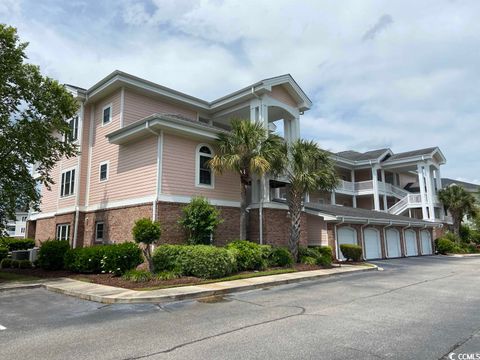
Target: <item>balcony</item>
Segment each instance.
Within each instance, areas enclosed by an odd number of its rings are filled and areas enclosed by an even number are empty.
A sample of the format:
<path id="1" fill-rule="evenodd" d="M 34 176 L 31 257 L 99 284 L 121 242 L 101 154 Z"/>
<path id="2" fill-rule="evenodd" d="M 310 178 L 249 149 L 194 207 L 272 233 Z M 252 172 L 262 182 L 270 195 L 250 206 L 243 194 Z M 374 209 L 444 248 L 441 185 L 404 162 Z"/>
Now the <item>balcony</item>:
<path id="1" fill-rule="evenodd" d="M 366 195 L 373 194 L 373 180 L 370 180 L 358 182 L 350 182 L 341 179 L 335 191 L 338 193 L 341 193 L 351 195 Z M 378 181 L 378 188 L 379 194 L 391 196 L 401 199 L 409 194 L 406 190 L 388 183 Z"/>

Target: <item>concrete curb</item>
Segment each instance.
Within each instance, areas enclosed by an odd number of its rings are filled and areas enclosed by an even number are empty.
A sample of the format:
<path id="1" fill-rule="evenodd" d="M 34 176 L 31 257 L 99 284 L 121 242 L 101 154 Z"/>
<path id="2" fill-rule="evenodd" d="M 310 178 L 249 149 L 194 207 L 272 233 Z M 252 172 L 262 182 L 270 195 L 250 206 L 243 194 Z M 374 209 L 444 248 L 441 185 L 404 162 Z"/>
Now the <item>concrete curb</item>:
<path id="1" fill-rule="evenodd" d="M 442 255 L 444 256 L 458 258 L 465 258 L 476 257 L 480 257 L 480 253 L 468 254 L 457 254 L 447 253 L 446 255 Z"/>
<path id="2" fill-rule="evenodd" d="M 221 295 L 267 287 L 314 280 L 319 278 L 351 273 L 378 270 L 377 266 L 366 267 L 362 266 L 343 265 L 337 268 L 298 272 L 244 279 L 205 284 L 178 287 L 147 291 L 138 291 L 96 284 L 65 278 L 36 285 L 35 287 L 42 287 L 50 291 L 86 300 L 98 302 L 106 304 L 124 303 L 159 303 Z M 8 289 L 15 289 L 13 286 Z"/>

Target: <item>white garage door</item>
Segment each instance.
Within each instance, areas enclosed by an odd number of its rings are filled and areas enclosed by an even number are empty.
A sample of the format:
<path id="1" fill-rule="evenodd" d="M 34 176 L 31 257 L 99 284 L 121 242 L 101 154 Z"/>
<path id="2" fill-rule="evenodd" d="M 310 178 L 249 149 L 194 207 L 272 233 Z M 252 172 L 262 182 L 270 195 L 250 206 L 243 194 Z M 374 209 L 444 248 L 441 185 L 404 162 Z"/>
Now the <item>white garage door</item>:
<path id="1" fill-rule="evenodd" d="M 358 244 L 357 241 L 357 233 L 355 229 L 347 227 L 343 227 L 338 229 L 337 234 L 338 240 L 338 244 L 339 258 L 343 260 L 345 258 L 341 252 L 340 247 L 341 244 L 354 244 L 354 245 Z"/>
<path id="2" fill-rule="evenodd" d="M 423 255 L 428 255 L 432 254 L 432 248 L 431 241 L 431 237 L 429 232 L 425 230 L 422 230 L 420 234 L 421 234 L 422 254 Z"/>
<path id="3" fill-rule="evenodd" d="M 394 258 L 401 257 L 401 252 L 400 237 L 399 232 L 395 229 L 387 229 L 386 234 L 387 250 L 387 254 L 389 258 Z"/>
<path id="4" fill-rule="evenodd" d="M 416 235 L 415 231 L 411 230 L 406 230 L 405 232 L 406 252 L 406 256 L 417 256 L 418 254 L 417 244 Z"/>
<path id="5" fill-rule="evenodd" d="M 366 259 L 375 259 L 382 258 L 380 240 L 380 236 L 379 232 L 375 229 L 371 228 L 366 228 L 368 229 L 364 229 L 364 237 L 365 255 Z"/>

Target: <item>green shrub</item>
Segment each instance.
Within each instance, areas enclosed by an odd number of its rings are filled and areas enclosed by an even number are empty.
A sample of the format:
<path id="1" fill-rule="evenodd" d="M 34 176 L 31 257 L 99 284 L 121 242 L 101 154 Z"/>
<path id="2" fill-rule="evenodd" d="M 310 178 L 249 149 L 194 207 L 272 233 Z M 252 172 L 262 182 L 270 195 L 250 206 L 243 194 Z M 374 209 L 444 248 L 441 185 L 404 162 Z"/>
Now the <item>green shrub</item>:
<path id="1" fill-rule="evenodd" d="M 436 240 L 436 247 L 437 251 L 441 254 L 454 253 L 455 249 L 457 246 L 454 242 L 445 237 L 441 237 Z"/>
<path id="2" fill-rule="evenodd" d="M 5 258 L 7 258 L 8 254 L 9 251 L 7 247 L 0 247 L 0 262 Z"/>
<path id="3" fill-rule="evenodd" d="M 10 258 L 4 258 L 0 263 L 0 268 L 4 268 L 3 269 L 7 268 L 11 268 L 12 266 L 12 261 L 14 261 Z"/>
<path id="4" fill-rule="evenodd" d="M 287 247 L 273 247 L 271 250 L 268 260 L 270 266 L 274 266 L 283 267 L 292 266 L 294 262 L 294 261 L 293 257 Z"/>
<path id="5" fill-rule="evenodd" d="M 234 252 L 236 259 L 238 271 L 251 270 L 261 270 L 265 268 L 268 262 L 265 260 L 261 246 L 255 243 L 249 241 L 243 240 L 238 240 L 228 244 L 225 249 L 233 250 L 237 250 Z"/>
<path id="6" fill-rule="evenodd" d="M 64 268 L 64 259 L 65 255 L 70 248 L 68 241 L 64 240 L 49 240 L 42 243 L 42 244 L 38 252 L 38 259 L 37 257 L 39 267 L 40 267 L 46 270 L 60 270 Z"/>
<path id="7" fill-rule="evenodd" d="M 315 257 L 307 256 L 303 256 L 300 258 L 300 262 L 303 264 L 310 265 L 316 265 L 317 263 L 317 259 Z"/>
<path id="8" fill-rule="evenodd" d="M 102 273 L 102 261 L 104 254 L 104 250 L 105 246 L 101 246 L 96 246 L 81 248 L 70 249 L 65 255 L 64 261 L 66 270 L 67 269 L 74 272 L 85 273 Z"/>
<path id="9" fill-rule="evenodd" d="M 70 249 L 65 255 L 65 267 L 69 270 L 82 273 L 111 273 L 117 275 L 121 275 L 127 271 L 135 268 L 143 262 L 141 251 L 137 245 L 131 242 L 125 242 L 127 243 L 88 247 L 84 248 Z"/>
<path id="10" fill-rule="evenodd" d="M 18 260 L 12 259 L 11 262 L 11 266 L 9 267 L 16 269 L 20 268 L 20 261 L 22 260 Z"/>
<path id="11" fill-rule="evenodd" d="M 298 254 L 300 259 L 303 257 L 310 257 L 317 258 L 319 255 L 318 251 L 314 250 L 316 249 L 312 247 L 308 247 L 300 246 L 298 248 Z"/>
<path id="12" fill-rule="evenodd" d="M 163 272 L 159 272 L 156 276 L 159 280 L 170 280 L 178 278 L 179 276 L 176 272 L 172 271 L 161 271 Z"/>
<path id="13" fill-rule="evenodd" d="M 146 282 L 154 278 L 154 275 L 150 272 L 146 270 L 141 270 L 133 269 L 125 272 L 122 276 L 123 279 L 126 280 L 134 282 Z"/>
<path id="14" fill-rule="evenodd" d="M 444 239 L 450 240 L 452 242 L 457 244 L 461 243 L 461 238 L 453 233 L 454 232 L 447 232 L 441 237 Z"/>
<path id="15" fill-rule="evenodd" d="M 179 221 L 179 223 L 183 228 L 187 236 L 187 242 L 192 245 L 201 244 L 211 244 L 210 237 L 215 231 L 217 227 L 223 221 L 219 218 L 220 212 L 208 202 L 208 200 L 202 197 L 195 197 L 190 202 L 190 203 L 182 208 L 182 215 Z"/>
<path id="16" fill-rule="evenodd" d="M 23 250 L 27 250 L 32 248 L 35 246 L 35 242 L 33 239 L 23 238 L 0 238 L 0 247 L 5 247 L 9 249 L 9 251 Z"/>
<path id="17" fill-rule="evenodd" d="M 159 240 L 161 235 L 161 226 L 159 222 L 155 222 L 147 218 L 143 218 L 136 221 L 134 226 L 132 230 L 132 234 L 134 239 L 136 243 L 143 244 L 142 251 L 144 256 L 147 261 L 150 272 L 152 272 L 154 269 L 151 250 L 151 244 L 153 244 Z"/>
<path id="18" fill-rule="evenodd" d="M 358 245 L 350 244 L 340 244 L 340 249 L 344 257 L 348 260 L 356 261 L 357 262 L 361 260 L 362 256 L 362 247 Z"/>
<path id="19" fill-rule="evenodd" d="M 320 246 L 322 247 L 317 247 L 315 248 L 320 255 L 317 259 L 317 263 L 318 265 L 327 267 L 331 266 L 333 260 L 333 256 L 332 249 L 330 246 Z"/>
<path id="20" fill-rule="evenodd" d="M 185 250 L 186 246 L 184 245 L 173 245 L 165 244 L 157 247 L 154 252 L 152 257 L 154 269 L 154 272 L 167 271 L 171 271 L 180 270 L 180 266 L 178 262 L 178 259 L 181 253 Z"/>
<path id="21" fill-rule="evenodd" d="M 28 269 L 32 268 L 32 262 L 29 260 L 18 260 L 18 268 L 23 269 Z"/>
<path id="22" fill-rule="evenodd" d="M 208 245 L 195 245 L 193 246 L 187 246 L 185 250 L 181 252 L 179 259 L 180 268 L 183 275 L 189 275 L 201 278 L 210 279 L 224 277 L 235 271 L 236 267 L 236 260 L 234 254 L 227 249 Z"/>

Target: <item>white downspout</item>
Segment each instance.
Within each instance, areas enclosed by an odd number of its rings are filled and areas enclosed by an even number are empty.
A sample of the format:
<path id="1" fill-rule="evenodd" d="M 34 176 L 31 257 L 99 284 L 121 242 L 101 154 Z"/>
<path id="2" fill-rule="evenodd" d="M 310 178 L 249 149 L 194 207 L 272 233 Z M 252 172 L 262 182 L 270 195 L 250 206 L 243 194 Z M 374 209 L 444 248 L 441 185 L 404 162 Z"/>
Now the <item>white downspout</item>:
<path id="1" fill-rule="evenodd" d="M 367 223 L 363 225 L 360 226 L 362 249 L 363 257 L 365 261 L 366 259 L 366 250 L 365 243 L 364 232 L 364 228 L 368 226 L 370 223 L 370 219 L 367 219 Z"/>
<path id="2" fill-rule="evenodd" d="M 150 128 L 148 120 L 145 124 L 145 128 L 157 137 L 157 161 L 156 159 L 157 174 L 155 194 L 155 197 L 152 204 L 152 220 L 155 221 L 157 220 L 157 204 L 161 190 L 162 165 L 163 147 L 163 129 L 159 133 Z"/>
<path id="3" fill-rule="evenodd" d="M 385 241 L 383 241 L 386 254 L 387 258 L 389 257 L 388 250 L 388 244 L 386 236 L 386 229 L 393 226 L 392 221 L 390 221 L 389 225 L 384 226 L 383 231 L 384 237 L 383 235 L 384 240 Z"/>
<path id="4" fill-rule="evenodd" d="M 403 244 L 404 252 L 403 257 L 407 257 L 407 247 L 405 235 L 405 230 L 411 228 L 411 223 L 409 222 L 407 226 L 402 228 Z"/>
<path id="5" fill-rule="evenodd" d="M 81 152 L 77 159 L 77 166 L 76 177 L 75 181 L 76 181 L 77 190 L 75 198 L 75 208 L 74 231 L 72 244 L 72 248 L 76 248 L 77 242 L 78 233 L 79 211 L 80 189 L 80 179 L 81 157 Z M 80 145 L 80 149 L 81 151 L 83 136 L 82 137 L 84 122 L 84 102 L 81 102 L 80 111 L 79 124 L 82 123 L 77 130 L 78 136 L 78 142 Z"/>
<path id="6" fill-rule="evenodd" d="M 342 219 L 340 223 L 334 225 L 334 237 L 335 249 L 337 256 L 337 261 L 340 261 L 340 251 L 338 243 L 337 233 L 337 229 L 338 225 L 342 225 L 344 222 L 344 217 L 340 218 Z"/>

